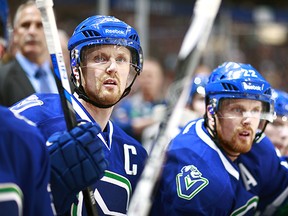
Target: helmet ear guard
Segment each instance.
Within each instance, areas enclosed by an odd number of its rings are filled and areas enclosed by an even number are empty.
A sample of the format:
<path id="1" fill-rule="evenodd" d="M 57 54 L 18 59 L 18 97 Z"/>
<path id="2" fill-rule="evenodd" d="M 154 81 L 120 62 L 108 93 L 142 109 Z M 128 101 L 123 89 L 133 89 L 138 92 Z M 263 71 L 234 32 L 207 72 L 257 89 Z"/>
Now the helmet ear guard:
<path id="1" fill-rule="evenodd" d="M 216 137 L 216 133 L 217 135 L 215 128 L 216 121 L 215 118 L 217 108 L 216 107 L 217 103 L 217 99 L 209 99 L 206 95 L 206 104 L 208 104 L 206 110 L 206 111 L 204 115 L 204 123 L 207 128 L 211 133 L 213 137 Z"/>
<path id="2" fill-rule="evenodd" d="M 81 83 L 81 79 L 82 75 L 81 77 L 82 72 L 80 67 L 74 66 L 73 65 L 71 75 L 71 79 L 72 83 L 76 86 L 74 87 L 78 87 L 80 86 L 82 82 Z"/>
<path id="3" fill-rule="evenodd" d="M 215 113 L 214 109 L 212 105 L 208 105 L 208 112 L 212 115 L 213 115 L 214 117 Z"/>
<path id="4" fill-rule="evenodd" d="M 213 116 L 215 116 L 217 108 L 217 99 L 213 98 L 214 99 L 210 99 L 209 102 L 208 106 L 207 107 L 208 112 Z"/>
<path id="5" fill-rule="evenodd" d="M 206 111 L 204 115 L 204 124 L 208 131 L 210 131 L 211 138 L 213 139 L 218 136 L 215 128 L 216 124 L 216 118 L 215 120 L 216 113 L 216 109 L 215 104 L 213 98 L 208 105 Z"/>
<path id="6" fill-rule="evenodd" d="M 71 81 L 76 88 L 78 88 L 81 84 L 81 69 L 79 65 L 80 65 L 80 61 L 79 50 L 75 49 L 70 52 L 71 68 L 71 78 L 70 76 Z"/>

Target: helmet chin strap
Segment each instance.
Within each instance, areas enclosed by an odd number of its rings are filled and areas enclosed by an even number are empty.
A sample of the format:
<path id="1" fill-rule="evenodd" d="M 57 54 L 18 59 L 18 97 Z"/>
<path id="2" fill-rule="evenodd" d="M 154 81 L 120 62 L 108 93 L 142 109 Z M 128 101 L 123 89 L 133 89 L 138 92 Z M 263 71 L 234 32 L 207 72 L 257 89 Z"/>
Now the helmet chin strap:
<path id="1" fill-rule="evenodd" d="M 266 119 L 262 130 L 258 133 L 257 132 L 253 141 L 253 142 L 257 142 L 255 141 L 259 140 L 260 136 L 261 137 L 265 130 L 268 123 L 268 122 Z"/>

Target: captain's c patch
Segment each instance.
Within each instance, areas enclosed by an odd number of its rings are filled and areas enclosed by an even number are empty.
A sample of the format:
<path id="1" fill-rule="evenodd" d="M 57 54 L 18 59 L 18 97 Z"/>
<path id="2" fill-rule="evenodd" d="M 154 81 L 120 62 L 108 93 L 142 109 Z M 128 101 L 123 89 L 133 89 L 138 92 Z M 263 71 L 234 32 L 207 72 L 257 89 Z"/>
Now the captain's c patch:
<path id="1" fill-rule="evenodd" d="M 189 200 L 191 199 L 204 188 L 209 184 L 209 180 L 203 177 L 202 178 L 202 173 L 193 165 L 187 165 L 182 168 L 180 173 L 176 175 L 176 181 L 177 193 L 179 197 L 185 199 Z"/>

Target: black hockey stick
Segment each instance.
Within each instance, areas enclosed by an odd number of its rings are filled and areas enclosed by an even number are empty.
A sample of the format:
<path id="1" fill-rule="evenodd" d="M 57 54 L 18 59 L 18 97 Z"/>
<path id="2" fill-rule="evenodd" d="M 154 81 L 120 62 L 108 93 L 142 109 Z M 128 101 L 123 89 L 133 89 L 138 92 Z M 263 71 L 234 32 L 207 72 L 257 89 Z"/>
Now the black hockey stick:
<path id="1" fill-rule="evenodd" d="M 71 91 L 67 71 L 65 65 L 57 28 L 55 17 L 53 9 L 53 0 L 36 0 L 36 4 L 41 13 L 42 21 L 47 44 L 48 49 L 50 54 L 54 71 L 55 77 L 56 82 L 61 100 L 63 110 L 67 128 L 69 131 L 77 125 L 75 112 L 73 108 L 73 101 L 71 95 Z M 96 206 L 96 201 L 94 197 L 93 191 L 88 187 L 82 191 L 86 209 L 89 216 L 97 216 L 98 214 Z"/>
<path id="2" fill-rule="evenodd" d="M 163 124 L 168 126 L 161 130 L 153 148 L 148 158 L 143 172 L 132 197 L 128 211 L 128 216 L 144 216 L 148 215 L 152 204 L 155 193 L 157 189 L 157 184 L 162 171 L 162 166 L 165 161 L 165 153 L 171 139 L 174 131 L 177 130 L 181 116 L 189 94 L 191 81 L 202 54 L 205 48 L 212 27 L 221 2 L 221 0 L 197 0 L 194 7 L 193 20 L 184 39 L 179 53 L 176 71 L 182 74 L 179 76 L 184 77 L 185 82 L 180 96 L 176 104 L 168 116 L 172 116 Z"/>

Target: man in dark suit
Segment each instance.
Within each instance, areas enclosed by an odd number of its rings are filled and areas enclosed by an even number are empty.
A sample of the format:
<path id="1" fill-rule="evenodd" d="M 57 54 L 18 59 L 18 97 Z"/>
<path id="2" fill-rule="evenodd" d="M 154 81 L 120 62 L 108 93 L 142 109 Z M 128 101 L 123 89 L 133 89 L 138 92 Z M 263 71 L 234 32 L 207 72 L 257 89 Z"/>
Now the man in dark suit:
<path id="1" fill-rule="evenodd" d="M 50 59 L 46 44 L 44 32 L 41 19 L 41 14 L 34 1 L 29 1 L 21 5 L 20 5 L 16 12 L 13 25 L 14 25 L 13 38 L 17 51 L 14 59 L 0 68 L 0 105 L 9 106 L 33 93 L 47 93 L 51 92 L 57 93 L 57 89 L 51 68 Z"/>

